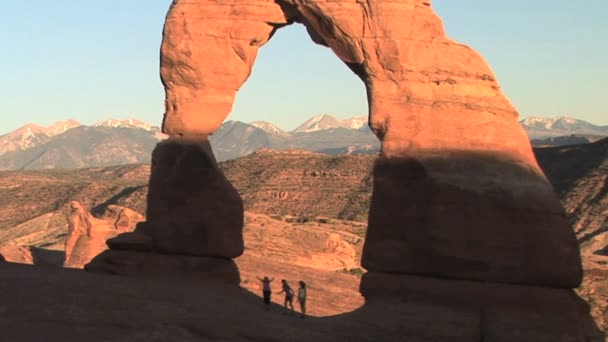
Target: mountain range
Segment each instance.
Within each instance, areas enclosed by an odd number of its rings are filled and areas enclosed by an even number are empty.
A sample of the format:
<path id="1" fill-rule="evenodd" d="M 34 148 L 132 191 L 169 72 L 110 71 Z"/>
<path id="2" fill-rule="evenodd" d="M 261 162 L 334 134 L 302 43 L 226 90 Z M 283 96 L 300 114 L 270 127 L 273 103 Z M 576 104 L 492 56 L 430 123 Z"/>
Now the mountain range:
<path id="1" fill-rule="evenodd" d="M 548 118 L 531 116 L 525 119 L 520 121 L 520 123 L 532 140 L 552 137 L 578 135 L 583 136 L 594 136 L 601 137 L 608 136 L 608 126 L 598 126 L 585 121 L 563 116 L 559 117 Z"/>
<path id="2" fill-rule="evenodd" d="M 166 137 L 157 127 L 132 118 L 127 120 L 109 119 L 90 125 L 83 125 L 74 120 L 61 121 L 46 127 L 34 124 L 28 124 L 0 137 L 0 170 L 71 168 L 117 165 L 131 163 L 147 163 L 155 144 Z M 380 144 L 367 125 L 366 116 L 354 117 L 342 120 L 328 114 L 321 114 L 308 119 L 292 131 L 285 131 L 270 122 L 258 121 L 247 123 L 236 121 L 227 121 L 209 139 L 219 162 L 247 155 L 263 148 L 282 150 L 289 149 L 298 149 L 328 154 L 372 154 L 379 151 Z M 598 126 L 585 121 L 566 117 L 543 118 L 539 117 L 528 117 L 520 122 L 535 146 L 558 146 L 593 142 L 608 135 L 608 126 Z"/>
<path id="3" fill-rule="evenodd" d="M 159 128 L 134 119 L 120 120 L 109 119 L 89 126 L 81 124 L 74 120 L 62 121 L 46 127 L 33 124 L 29 124 L 0 137 L 0 170 L 39 169 L 62 168 L 75 168 L 149 162 L 151 152 L 158 141 L 164 138 Z"/>

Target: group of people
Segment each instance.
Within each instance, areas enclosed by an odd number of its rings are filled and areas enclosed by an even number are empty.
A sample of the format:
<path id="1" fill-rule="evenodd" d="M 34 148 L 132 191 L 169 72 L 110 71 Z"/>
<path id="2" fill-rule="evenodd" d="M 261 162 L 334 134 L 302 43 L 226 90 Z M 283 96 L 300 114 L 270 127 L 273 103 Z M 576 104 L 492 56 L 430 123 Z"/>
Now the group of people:
<path id="1" fill-rule="evenodd" d="M 292 313 L 294 311 L 293 302 L 294 297 L 295 293 L 285 279 L 281 279 L 282 290 L 276 294 L 285 294 L 284 305 L 285 310 L 288 310 L 288 304 L 291 309 Z M 264 276 L 264 278 L 257 277 L 262 283 L 263 301 L 266 306 L 268 311 L 271 301 L 271 296 L 272 292 L 271 288 L 271 284 L 274 279 Z M 299 281 L 299 285 L 297 295 L 301 313 L 300 317 L 305 319 L 306 313 L 306 300 L 307 296 L 306 289 L 306 285 L 304 281 Z"/>

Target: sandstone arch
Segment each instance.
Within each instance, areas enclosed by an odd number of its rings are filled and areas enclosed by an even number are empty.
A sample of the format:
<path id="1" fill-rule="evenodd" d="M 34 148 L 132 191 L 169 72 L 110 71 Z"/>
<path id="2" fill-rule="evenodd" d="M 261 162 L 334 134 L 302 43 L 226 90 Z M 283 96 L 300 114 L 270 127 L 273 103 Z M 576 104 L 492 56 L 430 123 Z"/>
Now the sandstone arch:
<path id="1" fill-rule="evenodd" d="M 171 137 L 154 151 L 148 203 L 148 220 L 144 230 L 163 252 L 230 258 L 242 253 L 242 204 L 236 192 L 219 170 L 207 139 L 229 114 L 236 93 L 249 75 L 258 50 L 280 27 L 295 22 L 303 23 L 315 42 L 330 47 L 365 83 L 368 95 L 370 126 L 382 143 L 382 153 L 375 167 L 373 199 L 362 263 L 369 271 L 362 285 L 362 293 L 372 297 L 380 285 L 373 281 L 384 272 L 570 288 L 580 284 L 581 270 L 578 246 L 557 198 L 536 162 L 526 135 L 517 122 L 517 112 L 502 93 L 491 70 L 481 56 L 473 50 L 446 37 L 440 19 L 433 13 L 428 0 L 374 1 L 322 0 L 237 0 L 228 2 L 211 0 L 174 0 L 167 17 L 161 51 L 161 75 L 166 91 L 166 110 L 162 129 Z"/>

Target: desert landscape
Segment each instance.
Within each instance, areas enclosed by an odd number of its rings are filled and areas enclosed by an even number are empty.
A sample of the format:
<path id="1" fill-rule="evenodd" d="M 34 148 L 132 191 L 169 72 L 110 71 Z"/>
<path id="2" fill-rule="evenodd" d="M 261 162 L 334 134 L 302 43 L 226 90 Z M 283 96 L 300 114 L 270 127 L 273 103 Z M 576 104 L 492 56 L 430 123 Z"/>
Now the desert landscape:
<path id="1" fill-rule="evenodd" d="M 251 155 L 222 163 L 220 167 L 237 189 L 243 199 L 246 212 L 244 222 L 245 254 L 235 260 L 240 274 L 240 286 L 250 292 L 252 309 L 256 311 L 254 298 L 261 296 L 261 284 L 257 278 L 265 275 L 287 279 L 293 284 L 303 279 L 310 287 L 309 314 L 314 317 L 331 317 L 351 312 L 363 307 L 364 299 L 359 292 L 360 277 L 366 271 L 360 267 L 361 252 L 367 226 L 366 217 L 372 192 L 371 175 L 375 155 L 334 156 L 295 150 L 288 151 L 260 150 Z M 127 231 L 133 231 L 137 222 L 145 221 L 146 201 L 150 164 L 136 164 L 121 166 L 72 170 L 10 171 L 0 173 L 0 182 L 4 193 L 1 213 L 3 229 L 0 233 L 0 252 L 8 262 L 38 265 L 43 268 L 82 267 L 107 247 L 105 240 Z M 605 228 L 607 201 L 605 189 L 608 164 L 608 140 L 604 139 L 595 143 L 565 147 L 537 148 L 535 152 L 541 166 L 555 187 L 577 233 L 585 270 L 583 284 L 577 291 L 588 303 L 597 326 L 606 333 L 608 329 L 608 256 L 604 251 L 607 245 Z M 66 240 L 88 228 L 92 239 L 82 246 L 87 254 L 76 264 L 69 264 L 78 260 L 66 254 Z M 281 313 L 282 296 L 275 294 L 276 314 Z M 84 216 L 89 225 L 78 226 L 77 216 Z M 123 227 L 116 224 L 120 215 L 128 224 Z M 83 254 L 72 249 L 68 253 Z"/>
<path id="2" fill-rule="evenodd" d="M 430 1 L 236 0 L 230 3 L 210 0 L 174 0 L 165 17 L 160 48 L 160 76 L 165 98 L 161 128 L 135 119 L 107 119 L 88 126 L 71 119 L 49 124 L 27 124 L 0 137 L 0 291 L 0 326 L 3 340 L 18 341 L 551 341 L 608 341 L 608 127 L 566 117 L 521 119 L 517 109 L 505 95 L 487 61 L 475 49 L 449 38 Z M 326 48 L 364 84 L 368 113 L 343 119 L 318 114 L 288 132 L 264 120 L 247 123 L 229 120 L 237 95 L 251 75 L 260 49 L 283 27 L 302 24 L 312 42 Z M 283 307 L 282 279 L 295 288 L 301 280 L 307 284 L 307 315 Z M 261 277 L 272 277 L 272 304 L 263 305 Z"/>

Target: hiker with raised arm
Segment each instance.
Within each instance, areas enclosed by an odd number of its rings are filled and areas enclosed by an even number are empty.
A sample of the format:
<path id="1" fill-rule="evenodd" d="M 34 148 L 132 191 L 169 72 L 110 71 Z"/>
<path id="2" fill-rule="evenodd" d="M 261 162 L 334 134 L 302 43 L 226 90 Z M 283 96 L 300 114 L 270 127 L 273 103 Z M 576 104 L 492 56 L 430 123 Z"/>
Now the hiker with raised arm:
<path id="1" fill-rule="evenodd" d="M 265 278 L 256 277 L 262 282 L 263 302 L 266 306 L 266 310 L 269 310 L 271 302 L 271 283 L 274 279 L 275 278 L 269 279 L 268 275 L 263 277 Z"/>
<path id="2" fill-rule="evenodd" d="M 278 292 L 279 294 L 284 293 L 285 293 L 284 307 L 287 312 L 287 307 L 289 303 L 292 313 L 294 309 L 293 304 L 293 302 L 294 292 L 285 279 L 281 279 L 282 287 L 282 291 Z"/>

